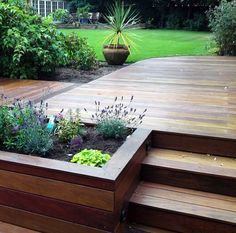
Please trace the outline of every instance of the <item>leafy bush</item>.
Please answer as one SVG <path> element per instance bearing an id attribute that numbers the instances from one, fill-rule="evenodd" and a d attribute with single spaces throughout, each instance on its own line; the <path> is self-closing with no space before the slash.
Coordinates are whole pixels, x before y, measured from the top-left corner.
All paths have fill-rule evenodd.
<path id="1" fill-rule="evenodd" d="M 57 9 L 56 11 L 52 13 L 53 20 L 58 21 L 60 21 L 67 17 L 68 17 L 69 13 L 67 10 L 63 9 Z"/>
<path id="2" fill-rule="evenodd" d="M 97 126 L 97 129 L 99 133 L 103 135 L 103 137 L 108 138 L 123 138 L 128 135 L 128 128 L 126 127 L 126 123 L 124 120 L 120 119 L 113 118 L 115 119 L 105 119 L 100 122 Z"/>
<path id="3" fill-rule="evenodd" d="M 42 127 L 42 125 L 38 123 L 38 122 L 34 120 L 30 125 L 29 127 L 23 128 L 17 133 L 16 140 L 14 144 L 14 149 L 15 147 L 18 151 L 22 151 L 24 153 L 29 154 L 27 153 L 34 154 L 44 155 L 52 148 L 53 144 L 53 141 L 52 141 L 50 132 L 47 130 L 46 126 Z"/>
<path id="4" fill-rule="evenodd" d="M 79 110 L 75 111 L 77 112 L 72 112 L 71 110 L 68 112 L 66 117 L 64 117 L 58 121 L 55 133 L 61 141 L 65 142 L 69 142 L 80 134 L 82 130 L 82 126 L 80 118 Z"/>
<path id="5" fill-rule="evenodd" d="M 89 47 L 86 39 L 80 37 L 74 33 L 66 36 L 65 41 L 65 50 L 67 51 L 68 57 L 68 62 L 67 60 L 68 65 L 77 68 L 84 70 L 89 70 L 95 67 L 96 67 L 97 64 L 95 51 Z"/>
<path id="6" fill-rule="evenodd" d="M 86 69 L 90 69 L 95 62 L 95 56 L 92 51 L 88 46 L 85 40 L 73 37 L 74 39 L 72 46 L 69 42 L 71 37 L 58 32 L 52 21 L 52 17 L 42 18 L 26 10 L 13 5 L 11 5 L 0 2 L 0 75 L 7 77 L 24 79 L 29 78 L 37 78 L 41 72 L 53 72 L 57 66 L 70 66 L 73 60 L 77 68 Z"/>
<path id="7" fill-rule="evenodd" d="M 201 13 L 195 13 L 192 19 L 189 19 L 185 21 L 185 25 L 186 29 L 194 31 L 202 31 L 207 30 L 207 24 L 208 24 L 207 20 L 207 16 Z"/>
<path id="8" fill-rule="evenodd" d="M 139 124 L 141 124 L 147 110 L 146 108 L 142 113 L 137 115 L 137 111 L 136 108 L 131 107 L 134 97 L 132 96 L 128 104 L 126 104 L 122 101 L 124 100 L 123 95 L 120 100 L 120 102 L 116 96 L 113 103 L 114 104 L 101 108 L 101 104 L 99 101 L 95 101 L 96 110 L 95 114 L 92 114 L 92 120 L 96 122 L 98 132 L 102 134 L 104 138 L 123 138 L 127 135 L 129 131 L 128 127 L 132 128 L 136 128 Z M 88 112 L 86 108 L 85 110 L 87 112 Z"/>
<path id="9" fill-rule="evenodd" d="M 0 128 L 1 132 L 0 137 L 1 143 L 6 146 L 7 149 L 13 149 L 25 153 L 33 153 L 41 155 L 45 155 L 47 151 L 52 148 L 53 144 L 50 133 L 47 129 L 47 121 L 45 111 L 46 106 L 41 102 L 39 108 L 36 108 L 30 101 L 25 103 L 17 101 L 11 106 L 0 106 L 0 114 L 1 118 L 0 123 Z"/>
<path id="10" fill-rule="evenodd" d="M 220 5 L 209 12 L 209 22 L 210 20 L 209 26 L 211 29 L 214 35 L 214 39 L 216 42 L 218 46 L 220 55 L 231 55 L 235 56 L 236 54 L 236 0 L 229 2 L 225 1 L 227 0 L 223 0 Z"/>
<path id="11" fill-rule="evenodd" d="M 182 12 L 175 12 L 173 13 L 168 15 L 166 22 L 166 28 L 171 29 L 179 29 L 183 27 L 184 16 Z"/>
<path id="12" fill-rule="evenodd" d="M 97 150 L 92 150 L 84 149 L 83 151 L 79 152 L 80 153 L 74 155 L 71 161 L 73 163 L 77 163 L 83 165 L 91 166 L 96 167 L 102 167 L 110 160 L 111 156 L 108 154 L 103 154 L 101 151 Z"/>

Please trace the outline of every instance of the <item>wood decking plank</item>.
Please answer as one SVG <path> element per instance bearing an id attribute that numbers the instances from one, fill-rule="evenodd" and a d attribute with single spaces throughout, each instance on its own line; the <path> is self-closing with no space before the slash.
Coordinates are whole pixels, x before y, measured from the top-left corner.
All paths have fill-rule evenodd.
<path id="1" fill-rule="evenodd" d="M 233 178 L 236 178 L 236 158 L 231 158 L 225 157 L 206 154 L 193 153 L 189 152 L 180 151 L 164 149 L 154 148 L 150 149 L 148 155 L 143 162 L 143 164 L 153 165 L 154 166 L 158 166 L 169 167 L 173 169 L 181 169 L 190 171 L 194 172 L 205 173 L 210 175 L 225 176 Z"/>
<path id="2" fill-rule="evenodd" d="M 39 233 L 41 232 L 30 230 L 25 228 L 19 227 L 15 225 L 10 224 L 2 222 L 0 222 L 0 233 Z"/>
<path id="3" fill-rule="evenodd" d="M 236 58 L 214 57 L 179 57 L 177 58 L 169 58 L 151 59 L 133 64 L 106 76 L 77 88 L 57 96 L 49 100 L 50 110 L 51 114 L 57 112 L 62 108 L 87 108 L 89 112 L 93 112 L 95 109 L 93 105 L 95 100 L 100 100 L 102 105 L 112 103 L 114 96 L 123 96 L 127 102 L 131 95 L 134 95 L 134 107 L 141 109 L 147 108 L 148 110 L 142 126 L 161 131 L 211 136 L 226 138 L 236 139 L 236 92 L 234 91 L 236 87 L 235 77 L 236 69 Z M 82 111 L 82 117 L 85 121 L 92 122 L 86 113 Z"/>
<path id="4" fill-rule="evenodd" d="M 136 204 L 143 205 L 155 208 L 158 208 L 190 215 L 212 219 L 225 222 L 228 222 L 232 224 L 236 224 L 236 198 L 233 198 L 230 200 L 225 197 L 224 201 L 224 197 L 219 195 L 206 193 L 206 197 L 203 192 L 194 191 L 175 187 L 170 187 L 152 183 L 153 184 L 145 183 L 140 184 L 131 198 L 131 202 Z"/>

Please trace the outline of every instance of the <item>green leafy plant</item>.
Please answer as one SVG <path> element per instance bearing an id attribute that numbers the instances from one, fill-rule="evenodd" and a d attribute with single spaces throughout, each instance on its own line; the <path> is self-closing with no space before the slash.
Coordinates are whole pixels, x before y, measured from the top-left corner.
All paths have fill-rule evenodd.
<path id="1" fill-rule="evenodd" d="M 106 138 L 117 138 L 117 139 L 126 137 L 128 135 L 129 131 L 124 120 L 115 118 L 113 119 L 105 119 L 98 123 L 97 127 L 97 131 L 101 134 Z"/>
<path id="2" fill-rule="evenodd" d="M 91 150 L 85 149 L 83 150 L 77 154 L 74 155 L 71 161 L 73 163 L 77 163 L 83 165 L 91 166 L 96 167 L 102 167 L 109 161 L 111 157 L 109 154 L 105 154 L 98 150 Z"/>
<path id="3" fill-rule="evenodd" d="M 91 7 L 90 4 L 86 4 L 77 8 L 77 13 L 78 17 L 80 17 L 84 18 L 88 17 L 88 13 L 89 13 Z"/>
<path id="4" fill-rule="evenodd" d="M 66 9 L 57 9 L 56 11 L 52 13 L 53 20 L 58 21 L 60 21 L 67 17 L 68 17 L 69 13 Z"/>
<path id="5" fill-rule="evenodd" d="M 216 7 L 212 10 L 209 13 L 209 22 L 210 20 L 209 26 L 211 29 L 213 33 L 214 37 L 214 39 L 219 49 L 219 54 L 222 55 L 232 55 L 236 56 L 236 0 L 229 2 L 225 0 L 223 0 L 220 5 Z"/>
<path id="6" fill-rule="evenodd" d="M 88 45 L 85 40 L 77 37 L 66 36 L 58 31 L 54 24 L 51 16 L 43 18 L 24 9 L 11 4 L 0 2 L 0 68 L 0 75 L 5 77 L 25 79 L 34 78 L 38 78 L 40 74 L 44 73 L 55 72 L 56 67 L 65 66 L 75 66 L 76 68 L 87 69 L 91 69 L 96 61 L 94 52 Z M 73 41 L 69 42 L 73 37 Z"/>
<path id="7" fill-rule="evenodd" d="M 82 130 L 82 123 L 81 123 L 79 110 L 77 110 L 74 112 L 71 110 L 69 110 L 66 116 L 60 119 L 57 124 L 56 127 L 55 134 L 59 139 L 60 140 L 64 142 L 69 142 L 73 139 L 81 134 Z"/>
<path id="8" fill-rule="evenodd" d="M 113 103 L 102 108 L 100 101 L 95 101 L 95 109 L 96 107 L 95 113 L 91 115 L 92 120 L 96 122 L 98 132 L 104 136 L 102 137 L 109 138 L 123 138 L 128 135 L 129 129 L 133 129 L 142 123 L 142 121 L 145 116 L 147 109 L 146 109 L 141 113 L 137 115 L 137 109 L 131 106 L 133 102 L 134 98 L 132 95 L 127 105 L 125 104 L 123 96 L 121 98 L 115 97 Z M 84 110 L 88 112 L 86 108 Z"/>
<path id="9" fill-rule="evenodd" d="M 109 25 L 110 30 L 111 28 L 111 33 L 106 37 L 105 42 L 109 44 L 110 45 L 118 47 L 120 45 L 125 45 L 128 49 L 131 46 L 135 47 L 135 43 L 134 40 L 137 39 L 137 36 L 129 30 L 132 25 L 135 24 L 139 23 L 140 19 L 139 14 L 130 6 L 126 9 L 124 5 L 121 1 L 116 1 L 107 9 L 108 13 L 104 17 L 106 21 Z"/>
<path id="10" fill-rule="evenodd" d="M 65 50 L 67 51 L 68 57 L 67 55 L 67 60 L 68 66 L 84 70 L 90 70 L 97 67 L 97 63 L 95 51 L 90 47 L 89 47 L 86 39 L 82 38 L 80 38 L 77 34 L 73 33 L 71 34 L 66 36 L 65 41 Z"/>

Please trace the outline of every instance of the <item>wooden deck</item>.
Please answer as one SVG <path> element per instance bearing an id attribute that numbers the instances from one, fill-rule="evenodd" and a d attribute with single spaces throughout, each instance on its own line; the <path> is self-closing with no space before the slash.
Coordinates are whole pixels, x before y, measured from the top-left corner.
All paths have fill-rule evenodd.
<path id="1" fill-rule="evenodd" d="M 124 68 L 104 77 L 56 96 L 49 100 L 49 106 L 52 113 L 56 112 L 63 108 L 78 108 L 83 109 L 85 106 L 90 112 L 95 109 L 94 100 L 100 100 L 103 105 L 111 103 L 115 96 L 124 96 L 127 102 L 132 94 L 135 97 L 134 106 L 141 110 L 148 108 L 147 116 L 142 127 L 150 128 L 162 131 L 200 135 L 236 139 L 236 58 L 224 57 L 177 57 L 173 58 L 161 58 L 142 61 Z M 90 121 L 87 116 L 82 110 L 82 115 L 86 121 Z"/>
<path id="2" fill-rule="evenodd" d="M 41 98 L 45 98 L 53 96 L 62 92 L 62 91 L 66 91 L 70 89 L 75 86 L 75 84 L 58 82 L 47 81 L 29 80 L 16 80 L 0 79 L 0 95 L 3 94 L 9 98 L 12 99 L 28 99 L 36 101 L 40 99 Z"/>
<path id="3" fill-rule="evenodd" d="M 124 233 L 121 218 L 145 232 L 218 233 L 236 233 L 236 227 L 236 104 L 236 58 L 222 57 L 178 57 L 172 58 L 151 59 L 134 64 L 97 80 L 79 87 L 75 84 L 39 81 L 14 81 L 0 80 L 0 92 L 12 98 L 28 98 L 36 101 L 42 98 L 47 99 L 50 113 L 58 112 L 63 108 L 80 108 L 84 121 L 91 121 L 83 110 L 84 106 L 91 112 L 95 111 L 94 100 L 100 100 L 102 105 L 113 103 L 114 96 L 124 96 L 127 102 L 132 94 L 135 98 L 134 107 L 141 110 L 148 108 L 146 119 L 141 127 L 154 129 L 137 129 L 134 135 L 118 151 L 104 169 L 94 168 L 24 155 L 2 152 L 0 154 L 0 220 L 11 224 L 0 223 L 0 232 L 20 232 L 71 233 L 106 233 Z M 33 229 L 28 231 L 22 227 Z"/>

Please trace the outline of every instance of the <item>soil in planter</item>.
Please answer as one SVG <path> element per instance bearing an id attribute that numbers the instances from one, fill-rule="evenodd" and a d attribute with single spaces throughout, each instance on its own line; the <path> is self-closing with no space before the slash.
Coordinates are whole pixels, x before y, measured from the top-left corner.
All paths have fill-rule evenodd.
<path id="1" fill-rule="evenodd" d="M 70 161 L 73 155 L 84 149 L 92 149 L 101 150 L 102 152 L 110 154 L 112 156 L 123 143 L 124 143 L 125 139 L 106 139 L 104 138 L 99 134 L 98 133 L 94 127 L 86 127 L 84 136 L 82 137 L 83 141 L 82 146 L 73 146 L 73 147 L 66 143 L 62 143 L 58 140 L 54 140 L 54 146 L 45 157 L 53 159 L 66 161 Z"/>
<path id="2" fill-rule="evenodd" d="M 52 149 L 44 156 L 40 156 L 41 157 L 47 158 L 64 161 L 68 161 L 69 162 L 72 158 L 73 155 L 84 149 L 92 149 L 101 150 L 102 152 L 110 154 L 112 156 L 123 143 L 124 143 L 125 139 L 106 139 L 104 138 L 97 132 L 95 127 L 85 127 L 84 129 L 84 133 L 82 137 L 82 143 L 81 145 L 73 146 L 67 143 L 63 143 L 60 141 L 55 137 L 53 138 L 54 140 L 54 144 Z M 7 151 L 15 153 L 20 153 L 17 151 L 11 150 L 7 150 L 4 146 L 0 144 L 0 150 Z M 38 156 L 40 155 L 32 155 L 34 156 Z"/>

